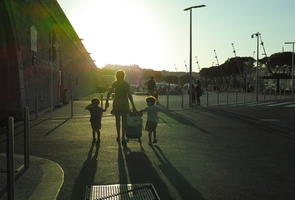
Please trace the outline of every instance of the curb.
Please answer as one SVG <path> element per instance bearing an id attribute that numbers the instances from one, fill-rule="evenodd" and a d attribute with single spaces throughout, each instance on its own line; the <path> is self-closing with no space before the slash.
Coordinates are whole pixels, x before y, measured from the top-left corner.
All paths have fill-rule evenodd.
<path id="1" fill-rule="evenodd" d="M 60 165 L 53 161 L 47 159 L 34 156 L 30 156 L 30 165 L 29 169 L 24 172 L 15 182 L 15 199 L 20 200 L 56 200 L 56 199 L 63 184 L 64 180 L 64 173 Z M 14 159 L 23 159 L 23 155 L 16 155 Z M 5 195 L 0 198 L 4 200 L 8 197 Z"/>

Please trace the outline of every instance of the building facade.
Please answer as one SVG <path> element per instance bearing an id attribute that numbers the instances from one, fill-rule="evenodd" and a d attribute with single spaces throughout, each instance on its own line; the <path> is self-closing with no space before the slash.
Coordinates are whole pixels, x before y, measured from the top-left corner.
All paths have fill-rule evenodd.
<path id="1" fill-rule="evenodd" d="M 77 34 L 56 0 L 3 0 L 0 4 L 0 71 L 0 92 L 1 96 L 0 101 L 0 119 L 5 120 L 9 115 L 21 119 L 24 106 L 29 106 L 31 111 L 35 108 L 35 103 L 38 102 L 38 109 L 40 110 L 65 103 L 67 103 L 70 91 L 75 99 L 95 91 L 95 82 L 94 71 L 96 67 Z"/>

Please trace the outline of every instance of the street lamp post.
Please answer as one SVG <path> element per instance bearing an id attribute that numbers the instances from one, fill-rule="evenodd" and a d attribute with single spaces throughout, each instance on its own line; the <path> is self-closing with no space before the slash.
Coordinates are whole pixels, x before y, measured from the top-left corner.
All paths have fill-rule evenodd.
<path id="1" fill-rule="evenodd" d="M 253 34 L 252 33 L 251 38 L 254 38 L 255 35 L 257 39 L 257 52 L 256 67 L 256 102 L 258 102 L 258 75 L 259 59 L 259 38 L 261 34 L 258 32 Z"/>
<path id="2" fill-rule="evenodd" d="M 193 8 L 197 8 L 206 7 L 206 5 L 197 5 L 199 6 L 194 6 L 184 9 L 184 11 L 188 11 L 189 9 L 190 13 L 190 56 L 189 61 L 190 59 L 189 74 L 189 92 L 190 90 L 189 95 L 190 93 L 189 98 L 189 106 L 192 107 L 192 10 Z"/>
<path id="3" fill-rule="evenodd" d="M 294 46 L 295 42 L 285 42 L 285 44 L 292 44 L 292 63 L 291 78 L 291 95 L 293 101 L 294 99 Z"/>

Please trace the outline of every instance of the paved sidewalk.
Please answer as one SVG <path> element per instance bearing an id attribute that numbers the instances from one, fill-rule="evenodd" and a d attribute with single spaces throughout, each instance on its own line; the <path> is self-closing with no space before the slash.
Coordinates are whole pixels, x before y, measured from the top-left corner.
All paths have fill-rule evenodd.
<path id="1" fill-rule="evenodd" d="M 73 119 L 59 118 L 42 120 L 32 128 L 32 155 L 48 159 L 58 163 L 64 170 L 64 183 L 56 200 L 82 200 L 85 196 L 85 186 L 93 184 L 124 184 L 153 183 L 161 198 L 167 200 L 197 199 L 224 200 L 234 199 L 247 200 L 292 200 L 295 195 L 295 175 L 294 171 L 295 161 L 293 154 L 295 150 L 294 141 L 271 133 L 276 132 L 266 129 L 261 126 L 256 126 L 243 120 L 225 114 L 204 109 L 184 110 L 170 112 L 165 110 L 159 113 L 160 121 L 158 128 L 158 144 L 151 146 L 147 145 L 147 132 L 143 131 L 142 144 L 132 140 L 125 147 L 116 142 L 116 133 L 114 117 L 107 114 L 102 118 L 101 142 L 92 141 L 92 136 L 88 116 L 77 116 Z M 82 113 L 84 106 L 88 104 L 90 100 L 82 101 L 76 102 L 76 110 Z M 135 100 L 138 110 L 145 105 L 144 97 L 135 96 Z M 21 147 L 21 143 L 17 139 L 16 146 Z"/>
<path id="2" fill-rule="evenodd" d="M 55 162 L 39 157 L 31 156 L 30 161 L 30 167 L 28 170 L 24 171 L 16 181 L 15 186 L 15 200 L 55 200 L 59 192 L 64 180 L 64 173 L 61 167 Z M 21 162 L 22 164 L 23 159 L 23 155 L 15 155 L 15 161 L 19 167 Z M 5 195 L 0 198 L 0 200 L 7 200 L 7 194 L 3 194 Z M 6 177 L 2 174 L 1 178 L 5 181 Z M 5 162 L 2 162 L 1 165 L 5 165 Z M 3 158 L 4 156 L 2 153 L 1 157 Z M 1 159 L 2 161 L 6 159 Z"/>

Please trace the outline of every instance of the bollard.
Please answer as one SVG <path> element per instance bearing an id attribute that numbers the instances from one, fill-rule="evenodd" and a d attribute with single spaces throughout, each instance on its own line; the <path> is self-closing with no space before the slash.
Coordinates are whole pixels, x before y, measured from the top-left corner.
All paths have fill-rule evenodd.
<path id="1" fill-rule="evenodd" d="M 70 90 L 70 100 L 71 112 L 70 110 L 71 114 L 70 112 L 70 118 L 73 118 L 73 114 L 74 116 L 73 111 L 73 99 L 72 90 Z"/>
<path id="2" fill-rule="evenodd" d="M 24 165 L 25 169 L 27 169 L 29 168 L 30 160 L 30 118 L 29 107 L 25 107 L 24 110 Z"/>
<path id="3" fill-rule="evenodd" d="M 7 138 L 7 179 L 7 190 L 8 200 L 14 200 L 15 183 L 15 179 L 14 172 L 15 174 L 14 155 L 14 119 L 13 117 L 9 117 L 8 127 Z"/>
<path id="4" fill-rule="evenodd" d="M 264 89 L 263 92 L 263 101 L 267 100 L 266 99 L 265 94 L 266 93 Z"/>
<path id="5" fill-rule="evenodd" d="M 238 92 L 236 90 L 235 97 L 236 105 L 238 102 Z"/>
<path id="6" fill-rule="evenodd" d="M 167 94 L 167 103 L 166 108 L 169 109 L 169 91 Z"/>
<path id="7" fill-rule="evenodd" d="M 206 102 L 207 100 L 206 104 L 208 108 L 209 95 L 208 90 L 206 90 L 206 98 L 207 99 Z"/>
<path id="8" fill-rule="evenodd" d="M 217 93 L 217 105 L 219 105 L 219 90 Z"/>
<path id="9" fill-rule="evenodd" d="M 101 107 L 102 109 L 104 104 L 103 101 L 103 94 L 100 95 L 101 103 Z"/>
<path id="10" fill-rule="evenodd" d="M 38 118 L 38 96 L 35 96 L 35 120 L 39 119 Z"/>
<path id="11" fill-rule="evenodd" d="M 183 110 L 184 107 L 184 99 L 183 90 L 181 93 L 181 106 Z"/>

